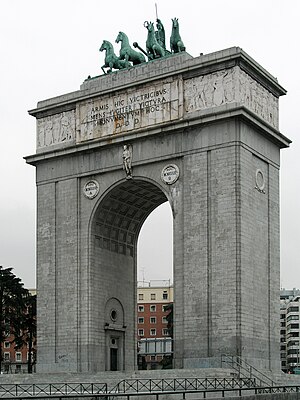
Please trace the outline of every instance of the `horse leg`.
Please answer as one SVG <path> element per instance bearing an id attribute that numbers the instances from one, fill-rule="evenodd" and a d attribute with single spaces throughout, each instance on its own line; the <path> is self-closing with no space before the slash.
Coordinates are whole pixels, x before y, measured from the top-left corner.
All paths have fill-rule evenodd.
<path id="1" fill-rule="evenodd" d="M 126 68 L 130 67 L 131 65 L 129 61 L 129 54 L 127 53 L 126 52 L 125 57 L 124 59 Z"/>
<path id="2" fill-rule="evenodd" d="M 107 66 L 105 65 L 104 64 L 101 68 L 104 74 L 106 74 L 107 73 L 104 68 L 105 67 Z"/>
<path id="3" fill-rule="evenodd" d="M 108 73 L 111 73 L 114 66 L 113 62 L 109 62 L 108 67 L 109 65 L 110 71 L 109 69 Z"/>

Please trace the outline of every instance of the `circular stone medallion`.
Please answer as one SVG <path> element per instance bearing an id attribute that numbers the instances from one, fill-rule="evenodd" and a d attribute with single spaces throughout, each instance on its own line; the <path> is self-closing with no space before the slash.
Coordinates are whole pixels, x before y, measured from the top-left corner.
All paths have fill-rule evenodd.
<path id="1" fill-rule="evenodd" d="M 173 164 L 168 164 L 170 165 L 165 166 L 162 171 L 161 174 L 161 178 L 163 182 L 170 185 L 171 184 L 175 183 L 179 177 L 179 169 L 177 165 Z"/>
<path id="2" fill-rule="evenodd" d="M 91 180 L 87 182 L 86 183 L 83 188 L 83 192 L 85 196 L 89 199 L 93 199 L 94 198 L 98 195 L 99 191 L 99 183 L 95 180 Z"/>
<path id="3" fill-rule="evenodd" d="M 256 183 L 256 187 L 260 192 L 264 192 L 265 184 L 264 176 L 263 172 L 259 169 L 257 169 L 256 172 L 256 178 L 255 176 Z"/>

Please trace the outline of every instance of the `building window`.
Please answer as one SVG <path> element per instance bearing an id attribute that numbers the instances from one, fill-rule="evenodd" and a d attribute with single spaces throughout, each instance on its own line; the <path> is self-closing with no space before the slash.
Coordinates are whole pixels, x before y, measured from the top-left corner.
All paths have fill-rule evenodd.
<path id="1" fill-rule="evenodd" d="M 144 324 L 144 317 L 138 317 L 138 323 L 140 324 Z"/>
<path id="2" fill-rule="evenodd" d="M 162 323 L 164 323 L 164 324 L 168 322 L 166 316 L 163 316 L 162 319 Z"/>
<path id="3" fill-rule="evenodd" d="M 4 348 L 10 348 L 10 342 L 9 341 L 5 341 L 4 344 Z"/>
<path id="4" fill-rule="evenodd" d="M 21 362 L 22 360 L 22 353 L 20 352 L 16 352 L 15 354 L 15 358 L 16 362 Z"/>
<path id="5" fill-rule="evenodd" d="M 288 355 L 294 354 L 298 354 L 298 349 L 289 349 L 287 352 Z"/>
<path id="6" fill-rule="evenodd" d="M 156 300 L 156 294 L 155 293 L 151 293 L 150 297 L 152 301 L 153 300 Z"/>
<path id="7" fill-rule="evenodd" d="M 155 336 L 156 334 L 156 329 L 155 328 L 151 328 L 150 331 L 150 336 Z"/>
<path id="8" fill-rule="evenodd" d="M 292 306 L 288 308 L 288 313 L 293 312 L 299 312 L 299 307 L 297 306 Z"/>
<path id="9" fill-rule="evenodd" d="M 144 312 L 144 306 L 142 305 L 138 305 L 138 312 Z"/>
<path id="10" fill-rule="evenodd" d="M 10 361 L 10 353 L 8 352 L 4 352 L 4 361 Z"/>
<path id="11" fill-rule="evenodd" d="M 164 336 L 168 336 L 169 333 L 167 328 L 163 328 L 162 331 L 162 335 Z"/>
<path id="12" fill-rule="evenodd" d="M 156 305 L 150 305 L 150 312 L 156 312 Z"/>
<path id="13" fill-rule="evenodd" d="M 138 335 L 140 336 L 144 336 L 144 329 L 138 329 Z"/>
<path id="14" fill-rule="evenodd" d="M 156 317 L 150 317 L 150 323 L 152 324 L 156 324 Z"/>
<path id="15" fill-rule="evenodd" d="M 291 337 L 299 337 L 299 332 L 292 332 L 287 335 L 287 339 Z"/>
<path id="16" fill-rule="evenodd" d="M 291 315 L 287 317 L 287 321 L 294 320 L 299 320 L 299 315 Z"/>
<path id="17" fill-rule="evenodd" d="M 168 292 L 167 291 L 163 291 L 163 299 L 166 300 L 168 299 Z"/>
<path id="18" fill-rule="evenodd" d="M 167 312 L 168 310 L 169 305 L 163 305 L 162 308 L 162 312 Z"/>
<path id="19" fill-rule="evenodd" d="M 150 358 L 151 361 L 156 361 L 156 356 L 155 355 L 151 355 Z"/>
<path id="20" fill-rule="evenodd" d="M 141 293 L 139 293 L 138 298 L 139 296 L 139 300 L 144 300 L 144 295 Z"/>
<path id="21" fill-rule="evenodd" d="M 290 341 L 287 345 L 288 347 L 293 346 L 299 346 L 299 341 Z"/>

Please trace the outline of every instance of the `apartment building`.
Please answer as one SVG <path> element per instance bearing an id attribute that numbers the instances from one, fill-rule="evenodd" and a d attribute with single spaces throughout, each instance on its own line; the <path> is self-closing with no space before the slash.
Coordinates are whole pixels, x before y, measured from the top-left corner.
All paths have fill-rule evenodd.
<path id="1" fill-rule="evenodd" d="M 280 294 L 280 347 L 281 367 L 284 372 L 289 373 L 294 373 L 296 369 L 300 367 L 299 352 L 300 348 L 299 343 L 299 320 L 300 314 L 299 310 L 300 304 L 300 290 L 295 288 L 291 290 L 281 289 Z"/>
<path id="2" fill-rule="evenodd" d="M 35 345 L 32 351 L 30 356 L 29 350 L 26 345 L 19 349 L 15 349 L 14 336 L 10 330 L 9 323 L 6 328 L 6 336 L 3 342 L 1 343 L 2 359 L 1 373 L 5 374 L 18 373 L 28 373 L 28 367 L 27 365 L 29 356 L 34 361 L 36 357 L 36 350 Z M 29 289 L 30 295 L 36 295 L 36 289 Z M 35 364 L 32 367 L 34 373 L 35 371 Z"/>
<path id="3" fill-rule="evenodd" d="M 172 352 L 172 339 L 169 334 L 167 316 L 170 311 L 169 305 L 173 303 L 173 287 L 169 281 L 156 281 L 144 282 L 138 282 L 137 295 L 137 327 L 138 349 L 138 360 L 139 368 L 144 369 L 153 369 L 162 368 L 162 359 L 171 358 Z"/>

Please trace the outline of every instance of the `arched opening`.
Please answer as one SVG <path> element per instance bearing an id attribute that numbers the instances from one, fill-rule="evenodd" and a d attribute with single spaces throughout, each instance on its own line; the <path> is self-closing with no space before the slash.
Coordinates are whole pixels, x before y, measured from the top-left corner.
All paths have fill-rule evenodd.
<path id="1" fill-rule="evenodd" d="M 93 218 L 91 229 L 91 240 L 90 265 L 89 319 L 88 340 L 92 350 L 88 350 L 90 370 L 127 370 L 136 368 L 136 355 L 137 351 L 136 334 L 137 258 L 137 243 L 140 230 L 148 215 L 157 207 L 168 200 L 164 192 L 155 184 L 149 181 L 133 179 L 123 182 L 108 191 L 100 201 Z M 124 311 L 122 318 L 117 319 L 118 314 L 116 307 L 109 310 L 107 304 L 113 304 L 117 302 Z M 113 314 L 116 318 L 111 318 Z"/>
<path id="2" fill-rule="evenodd" d="M 138 266 L 137 276 L 138 282 L 146 281 L 147 282 L 155 280 L 170 280 L 171 284 L 173 281 L 173 217 L 170 203 L 165 202 L 152 211 L 142 226 L 138 239 L 137 250 L 137 268 Z"/>
<path id="3" fill-rule="evenodd" d="M 170 203 L 165 202 L 152 211 L 142 226 L 138 240 L 137 253 L 137 311 L 138 365 L 138 369 L 153 369 L 172 368 L 173 362 L 173 303 L 174 299 L 173 294 L 173 215 Z"/>

